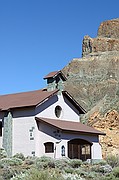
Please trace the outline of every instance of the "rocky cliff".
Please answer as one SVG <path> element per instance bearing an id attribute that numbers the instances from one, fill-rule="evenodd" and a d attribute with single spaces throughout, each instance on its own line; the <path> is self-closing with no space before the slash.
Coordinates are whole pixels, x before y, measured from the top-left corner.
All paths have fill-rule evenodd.
<path id="1" fill-rule="evenodd" d="M 92 38 L 88 36 L 88 35 L 84 37 L 82 45 L 82 58 L 76 58 L 71 61 L 63 70 L 63 71 L 67 78 L 65 85 L 65 89 L 69 91 L 72 95 L 80 104 L 82 106 L 86 109 L 87 113 L 82 117 L 82 122 L 92 125 L 98 129 L 102 130 L 108 134 L 104 137 L 101 137 L 100 141 L 103 149 L 103 155 L 105 156 L 111 152 L 115 154 L 119 154 L 119 19 L 107 20 L 109 21 L 102 22 L 98 30 L 98 34 L 96 38 Z"/>

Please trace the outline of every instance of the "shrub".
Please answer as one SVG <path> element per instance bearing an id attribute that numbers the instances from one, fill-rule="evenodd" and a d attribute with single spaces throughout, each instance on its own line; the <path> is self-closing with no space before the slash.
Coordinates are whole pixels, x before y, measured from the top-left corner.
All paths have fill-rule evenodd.
<path id="1" fill-rule="evenodd" d="M 80 167 L 81 168 L 74 169 L 75 173 L 81 176 L 82 177 L 87 177 L 87 176 L 89 173 L 84 169 Z"/>
<path id="2" fill-rule="evenodd" d="M 110 173 L 112 171 L 112 167 L 109 165 L 99 166 L 101 165 L 93 165 L 93 167 L 91 169 L 92 171 L 100 173 Z"/>
<path id="3" fill-rule="evenodd" d="M 104 165 L 108 164 L 106 160 L 92 160 L 92 165 Z"/>
<path id="4" fill-rule="evenodd" d="M 107 161 L 103 160 L 102 160 L 98 162 L 98 164 L 104 166 L 102 165 L 107 165 Z"/>
<path id="5" fill-rule="evenodd" d="M 63 176 L 64 180 L 85 180 L 81 178 L 80 175 L 76 174 L 72 174 L 68 173 L 70 174 L 63 174 Z"/>
<path id="6" fill-rule="evenodd" d="M 101 180 L 119 180 L 119 178 L 116 178 L 112 173 L 110 174 L 109 174 L 98 179 Z"/>
<path id="7" fill-rule="evenodd" d="M 118 178 L 119 178 L 119 167 L 115 167 L 113 170 L 113 175 Z"/>
<path id="8" fill-rule="evenodd" d="M 0 166 L 1 168 L 11 166 L 17 166 L 22 164 L 22 160 L 17 158 L 4 158 L 0 160 Z"/>
<path id="9" fill-rule="evenodd" d="M 43 156 L 37 159 L 40 161 L 43 162 L 49 162 L 52 158 L 51 157 Z"/>
<path id="10" fill-rule="evenodd" d="M 35 163 L 39 158 L 35 156 L 29 156 L 25 158 L 24 164 L 29 165 L 35 164 Z"/>
<path id="11" fill-rule="evenodd" d="M 106 159 L 107 163 L 113 168 L 119 166 L 119 156 L 109 155 Z"/>
<path id="12" fill-rule="evenodd" d="M 106 165 L 104 166 L 100 166 L 98 170 L 98 172 L 105 173 L 110 173 L 112 171 L 112 167 L 110 165 Z"/>
<path id="13" fill-rule="evenodd" d="M 43 170 L 34 169 L 30 169 L 27 173 L 24 178 L 24 180 L 64 180 L 62 176 L 59 172 L 59 171 L 54 170 L 50 171 L 49 170 L 45 170 L 41 171 Z M 16 180 L 18 179 L 13 179 Z"/>
<path id="14" fill-rule="evenodd" d="M 14 173 L 15 174 L 14 170 L 11 169 L 11 167 L 7 167 L 3 169 L 3 174 L 2 175 L 3 179 L 8 180 L 13 177 Z"/>
<path id="15" fill-rule="evenodd" d="M 22 173 L 22 172 L 19 174 L 17 174 L 13 176 L 10 180 L 25 180 L 25 179 L 27 175 L 27 173 Z"/>
<path id="16" fill-rule="evenodd" d="M 64 167 L 65 174 L 66 173 L 74 173 L 75 171 L 73 168 L 69 167 Z"/>
<path id="17" fill-rule="evenodd" d="M 96 176 L 98 176 L 96 172 L 89 172 L 86 176 L 87 178 L 93 180 L 91 179 L 98 180 L 98 177 Z"/>
<path id="18" fill-rule="evenodd" d="M 53 158 L 42 156 L 44 157 L 38 158 L 36 159 L 35 164 L 38 169 L 42 169 L 43 167 L 43 169 L 48 168 L 55 168 L 55 163 Z"/>
<path id="19" fill-rule="evenodd" d="M 55 167 L 61 170 L 64 170 L 64 167 L 67 168 L 71 167 L 69 166 L 70 162 L 70 160 L 66 158 L 61 158 L 63 159 L 55 160 Z"/>
<path id="20" fill-rule="evenodd" d="M 3 148 L 0 148 L 0 160 L 7 157 L 7 153 L 6 152 Z"/>
<path id="21" fill-rule="evenodd" d="M 18 158 L 24 161 L 25 159 L 24 155 L 22 153 L 18 153 L 16 154 L 12 157 L 17 158 Z"/>
<path id="22" fill-rule="evenodd" d="M 70 160 L 70 166 L 74 168 L 77 168 L 81 166 L 82 162 L 80 159 L 74 159 Z"/>

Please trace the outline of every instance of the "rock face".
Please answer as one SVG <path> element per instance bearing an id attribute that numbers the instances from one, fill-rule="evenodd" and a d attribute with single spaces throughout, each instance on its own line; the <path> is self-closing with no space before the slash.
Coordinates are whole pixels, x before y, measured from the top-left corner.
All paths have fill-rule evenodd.
<path id="1" fill-rule="evenodd" d="M 90 117 L 88 121 L 88 124 L 93 126 L 93 127 L 102 131 L 106 133 L 106 136 L 100 136 L 100 142 L 102 146 L 103 154 L 103 158 L 104 158 L 110 154 L 119 155 L 119 113 L 117 111 L 113 110 L 109 111 L 111 112 L 104 113 L 106 114 L 102 117 L 100 113 L 98 112 L 93 113 Z"/>
<path id="2" fill-rule="evenodd" d="M 88 37 L 90 36 L 85 36 L 83 40 L 82 52 L 82 56 L 85 56 L 89 54 L 90 53 L 95 52 L 99 52 L 114 51 L 119 51 L 119 39 L 107 38 L 102 37 L 92 38 Z"/>
<path id="3" fill-rule="evenodd" d="M 63 70 L 68 79 L 65 84 L 65 88 L 71 93 L 84 108 L 88 111 L 92 110 L 94 107 L 100 111 L 100 112 L 104 113 L 109 110 L 112 107 L 119 111 L 119 59 L 119 52 L 106 52 L 102 53 L 97 53 L 89 55 L 80 59 L 73 59 L 70 64 L 66 66 Z"/>
<path id="4" fill-rule="evenodd" d="M 71 61 L 63 70 L 64 74 L 67 76 L 67 80 L 65 84 L 65 89 L 69 91 L 72 95 L 80 104 L 82 106 L 87 110 L 87 113 L 82 117 L 82 121 L 86 123 L 91 123 L 95 127 L 107 133 L 106 137 L 101 138 L 101 142 L 103 149 L 103 154 L 104 156 L 111 152 L 117 153 L 118 150 L 119 154 L 119 138 L 116 139 L 117 146 L 114 142 L 115 141 L 115 137 L 119 136 L 119 125 L 118 127 L 119 121 L 119 84 L 119 19 L 113 19 L 115 20 L 104 21 L 100 26 L 98 31 L 98 35 L 95 39 L 88 36 L 84 36 L 82 47 L 82 58 L 76 58 Z M 115 115 L 110 115 L 111 112 L 115 114 L 116 112 L 117 117 L 116 121 L 113 121 Z M 115 128 L 111 127 L 114 123 Z M 116 149 L 117 151 L 112 151 L 112 149 Z M 95 113 L 99 114 L 95 117 Z"/>
<path id="5" fill-rule="evenodd" d="M 96 38 L 92 38 L 88 36 L 85 36 L 83 40 L 82 51 L 82 56 L 85 56 L 89 54 L 90 53 L 94 52 L 98 52 L 115 51 L 119 51 L 119 19 L 113 19 L 115 20 L 106 21 L 102 23 L 101 24 L 98 30 L 98 36 Z"/>
<path id="6" fill-rule="evenodd" d="M 111 38 L 119 39 L 119 18 L 111 20 L 109 20 L 101 23 L 101 24 L 98 30 L 98 36 L 102 37 Z"/>

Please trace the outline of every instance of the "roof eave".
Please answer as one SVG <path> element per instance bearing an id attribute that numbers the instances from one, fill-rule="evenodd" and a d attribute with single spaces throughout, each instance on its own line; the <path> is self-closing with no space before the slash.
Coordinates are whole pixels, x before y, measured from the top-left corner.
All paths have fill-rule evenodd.
<path id="1" fill-rule="evenodd" d="M 67 91 L 62 91 L 62 93 L 68 97 L 75 105 L 78 110 L 82 112 L 82 114 L 85 114 L 86 112 L 86 110 L 80 105 L 79 104 Z"/>
<path id="2" fill-rule="evenodd" d="M 63 74 L 61 70 L 60 71 L 56 71 L 53 75 L 49 75 L 49 74 L 44 77 L 43 79 L 46 80 L 44 79 L 55 78 L 58 74 L 62 74 L 61 75 L 64 81 L 65 80 L 66 82 L 67 79 L 64 74 Z"/>
<path id="3" fill-rule="evenodd" d="M 49 126 L 57 128 L 61 130 L 61 131 L 68 132 L 72 132 L 73 134 L 76 133 L 86 134 L 97 135 L 106 135 L 106 134 L 100 131 L 96 130 L 96 132 L 88 131 L 82 131 L 84 130 L 80 131 L 82 130 L 76 131 L 78 130 L 74 130 L 68 129 L 70 130 L 63 128 L 62 128 L 58 126 L 47 122 L 38 117 L 35 117 L 35 120 L 38 121 L 42 122 L 49 125 Z"/>
<path id="4" fill-rule="evenodd" d="M 73 133 L 79 133 L 84 134 L 97 135 L 105 135 L 107 134 L 102 132 L 98 131 L 100 132 L 96 132 L 84 131 L 79 131 L 71 130 L 61 129 L 62 131 L 69 132 L 69 131 Z"/>
<path id="5" fill-rule="evenodd" d="M 51 97 L 55 94 L 58 94 L 56 93 L 60 90 L 56 89 L 58 90 L 53 91 L 53 93 L 52 93 L 45 98 L 40 102 L 28 105 L 15 106 L 11 107 L 3 108 L 0 109 L 1 113 L 3 111 L 10 111 L 12 109 L 21 108 L 34 107 L 35 107 L 41 104 Z"/>

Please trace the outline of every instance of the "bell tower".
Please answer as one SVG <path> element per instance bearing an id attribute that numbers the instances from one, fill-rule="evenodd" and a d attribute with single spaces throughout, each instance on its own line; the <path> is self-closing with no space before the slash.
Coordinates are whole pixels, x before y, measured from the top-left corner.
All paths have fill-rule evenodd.
<path id="1" fill-rule="evenodd" d="M 63 91 L 64 87 L 64 86 L 63 82 L 66 81 L 66 77 L 64 75 L 61 71 L 56 71 L 52 72 L 45 76 L 44 79 L 48 80 L 47 81 L 47 91 L 49 91 L 49 92 L 54 90 L 57 89 L 60 91 Z"/>

